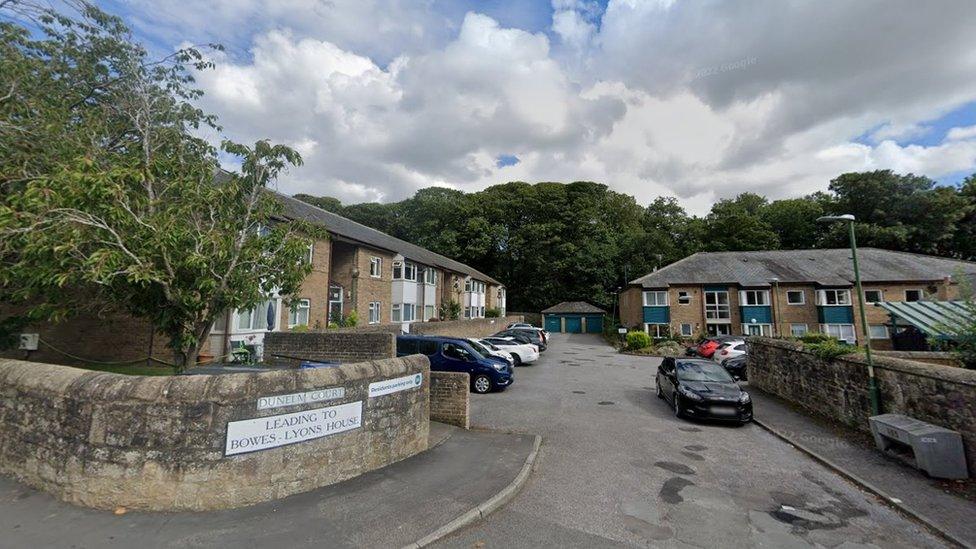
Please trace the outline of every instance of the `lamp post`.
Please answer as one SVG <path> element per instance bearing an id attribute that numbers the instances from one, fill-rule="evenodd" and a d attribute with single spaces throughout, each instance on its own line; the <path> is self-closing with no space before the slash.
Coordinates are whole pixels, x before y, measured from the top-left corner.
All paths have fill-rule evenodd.
<path id="1" fill-rule="evenodd" d="M 772 301 L 771 299 L 773 322 L 773 337 L 780 337 L 779 320 L 780 322 L 777 304 L 778 304 L 779 284 L 779 278 L 774 276 L 771 280 L 773 284 Z"/>
<path id="2" fill-rule="evenodd" d="M 868 368 L 869 395 L 872 415 L 880 415 L 880 395 L 875 376 L 867 321 L 864 306 L 863 292 L 860 277 L 854 226 L 855 218 L 851 213 L 838 216 L 825 216 L 817 218 L 817 222 L 847 222 L 849 229 L 849 235 L 859 312 Z"/>

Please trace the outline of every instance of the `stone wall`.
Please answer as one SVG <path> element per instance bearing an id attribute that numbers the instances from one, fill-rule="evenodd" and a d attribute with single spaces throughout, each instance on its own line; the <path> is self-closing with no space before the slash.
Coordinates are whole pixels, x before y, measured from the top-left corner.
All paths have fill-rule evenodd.
<path id="1" fill-rule="evenodd" d="M 454 337 L 486 337 L 504 329 L 511 323 L 524 321 L 522 316 L 511 316 L 493 318 L 416 323 L 410 324 L 410 333 L 420 335 L 436 335 Z"/>
<path id="2" fill-rule="evenodd" d="M 264 341 L 266 357 L 286 360 L 298 364 L 300 360 L 336 361 L 343 363 L 391 358 L 395 356 L 395 336 L 388 332 L 330 332 L 273 332 L 266 335 Z"/>
<path id="3" fill-rule="evenodd" d="M 749 384 L 790 401 L 812 413 L 836 420 L 863 431 L 869 431 L 870 407 L 866 361 L 863 356 L 853 355 L 832 360 L 823 360 L 790 341 L 763 338 L 749 338 L 750 351 L 748 361 Z M 875 356 L 875 374 L 881 395 L 882 412 L 903 414 L 927 422 L 960 432 L 964 441 L 970 472 L 976 474 L 976 371 L 881 356 Z"/>
<path id="4" fill-rule="evenodd" d="M 274 499 L 332 484 L 396 462 L 426 449 L 429 430 L 429 363 L 423 355 L 322 369 L 269 371 L 263 373 L 164 377 L 127 376 L 17 360 L 0 360 L 0 471 L 70 503 L 104 509 L 125 508 L 160 511 L 205 510 L 236 507 Z M 240 434 L 240 421 L 279 415 L 256 423 L 255 429 L 280 428 L 285 413 L 312 412 L 294 427 L 315 425 L 326 431 L 347 430 L 310 440 L 238 455 L 226 444 L 232 426 Z M 305 404 L 285 398 L 278 408 L 259 410 L 259 398 L 299 394 L 329 388 L 342 388 L 345 394 L 331 400 Z M 401 377 L 411 383 L 420 375 L 420 386 L 369 398 L 369 384 Z M 361 409 L 361 415 L 343 421 L 324 419 L 343 403 L 346 411 Z M 287 440 L 291 427 L 281 427 L 278 440 Z M 251 438 L 248 445 L 270 441 Z"/>
<path id="5" fill-rule="evenodd" d="M 543 327 L 542 322 L 542 314 L 539 312 L 509 312 L 508 316 L 516 317 L 520 316 L 523 318 L 523 322 L 529 323 L 537 327 Z"/>
<path id="6" fill-rule="evenodd" d="M 962 367 L 955 354 L 947 352 L 909 351 L 876 351 L 875 355 L 933 364 L 937 364 L 947 366 Z"/>
<path id="7" fill-rule="evenodd" d="M 449 424 L 468 429 L 470 424 L 470 387 L 469 374 L 465 373 L 445 372 L 431 372 L 430 403 L 430 420 Z"/>

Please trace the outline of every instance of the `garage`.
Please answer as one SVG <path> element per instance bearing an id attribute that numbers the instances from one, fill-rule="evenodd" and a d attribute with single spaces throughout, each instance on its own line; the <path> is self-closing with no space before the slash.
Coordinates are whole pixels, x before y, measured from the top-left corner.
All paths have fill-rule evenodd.
<path id="1" fill-rule="evenodd" d="M 603 329 L 603 322 L 606 311 L 587 302 L 575 301 L 571 302 L 563 302 L 548 308 L 542 311 L 544 328 L 549 332 L 578 333 L 601 333 Z"/>

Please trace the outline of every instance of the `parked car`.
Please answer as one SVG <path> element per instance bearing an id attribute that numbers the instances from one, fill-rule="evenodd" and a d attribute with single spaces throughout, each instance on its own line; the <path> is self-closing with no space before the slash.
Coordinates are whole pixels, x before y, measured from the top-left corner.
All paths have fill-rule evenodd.
<path id="1" fill-rule="evenodd" d="M 397 357 L 415 354 L 423 354 L 428 357 L 432 371 L 465 372 L 470 375 L 471 391 L 482 394 L 503 389 L 513 383 L 514 379 L 512 366 L 501 359 L 484 356 L 465 339 L 433 336 L 401 335 L 397 337 Z"/>
<path id="2" fill-rule="evenodd" d="M 529 323 L 522 322 L 520 323 L 513 323 L 508 325 L 506 329 L 520 329 L 518 328 L 526 329 L 539 330 L 543 334 L 544 338 L 547 342 L 550 335 L 550 333 L 543 328 L 537 327 Z"/>
<path id="3" fill-rule="evenodd" d="M 519 339 L 520 335 L 524 342 L 533 344 L 537 346 L 540 352 L 544 352 L 547 347 L 547 341 L 541 330 L 537 329 L 514 329 L 504 330 L 493 335 L 499 337 L 511 336 Z"/>
<path id="4" fill-rule="evenodd" d="M 495 357 L 503 360 L 511 366 L 515 365 L 512 354 L 499 349 L 496 347 L 487 345 L 475 338 L 466 338 L 471 345 L 484 356 Z"/>
<path id="5" fill-rule="evenodd" d="M 747 373 L 747 355 L 741 355 L 727 359 L 721 363 L 722 365 L 730 375 L 741 380 L 748 380 Z"/>
<path id="6" fill-rule="evenodd" d="M 746 354 L 748 349 L 746 342 L 743 340 L 735 340 L 722 343 L 715 351 L 711 359 L 721 364 L 728 359 Z"/>
<path id="7" fill-rule="evenodd" d="M 753 414 L 753 407 L 749 394 L 741 389 L 737 383 L 723 367 L 710 360 L 668 357 L 663 359 L 656 376 L 657 395 L 670 403 L 676 417 L 689 417 L 727 421 L 734 421 L 741 424 L 751 421 Z"/>
<path id="8" fill-rule="evenodd" d="M 696 350 L 698 356 L 705 358 L 711 358 L 718 347 L 724 342 L 741 339 L 741 336 L 715 336 L 704 339 L 698 346 Z"/>
<path id="9" fill-rule="evenodd" d="M 531 343 L 527 344 L 521 343 L 511 338 L 500 338 L 490 337 L 479 340 L 483 343 L 498 349 L 504 352 L 510 353 L 514 361 L 514 365 L 518 366 L 535 362 L 540 357 L 539 352 L 537 347 Z"/>

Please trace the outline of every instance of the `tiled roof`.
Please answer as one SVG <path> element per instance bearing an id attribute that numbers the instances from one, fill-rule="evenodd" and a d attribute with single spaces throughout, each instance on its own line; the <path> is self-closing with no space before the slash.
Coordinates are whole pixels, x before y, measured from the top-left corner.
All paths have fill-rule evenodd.
<path id="1" fill-rule="evenodd" d="M 604 314 L 607 312 L 600 308 L 585 302 L 575 301 L 573 302 L 562 302 L 556 305 L 541 311 L 544 314 L 576 314 L 599 313 Z"/>
<path id="2" fill-rule="evenodd" d="M 284 206 L 286 217 L 304 220 L 323 227 L 339 237 L 398 254 L 414 262 L 437 267 L 471 276 L 476 279 L 494 284 L 501 285 L 499 281 L 471 267 L 449 258 L 348 219 L 334 213 L 319 208 L 292 197 L 279 193 L 274 193 Z"/>
<path id="3" fill-rule="evenodd" d="M 728 252 L 699 252 L 630 282 L 646 288 L 661 288 L 677 284 L 735 284 L 745 287 L 769 287 L 775 277 L 781 283 L 811 283 L 827 286 L 846 286 L 852 284 L 854 279 L 850 248 L 828 249 Z M 862 282 L 899 282 L 938 281 L 950 276 L 957 280 L 959 273 L 965 278 L 976 277 L 976 263 L 931 256 L 871 248 L 857 248 Z"/>

